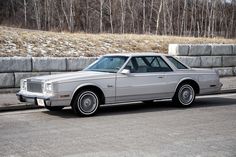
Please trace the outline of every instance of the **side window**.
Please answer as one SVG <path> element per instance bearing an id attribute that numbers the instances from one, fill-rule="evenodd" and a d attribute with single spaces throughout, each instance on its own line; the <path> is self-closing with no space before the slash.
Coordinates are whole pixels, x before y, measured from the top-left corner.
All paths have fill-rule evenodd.
<path id="1" fill-rule="evenodd" d="M 148 72 L 147 70 L 148 66 L 144 59 L 144 57 L 132 57 L 131 59 L 126 66 L 125 69 L 129 69 L 131 72 L 132 73 L 143 73 Z"/>
<path id="2" fill-rule="evenodd" d="M 149 67 L 149 71 L 152 72 L 169 72 L 173 70 L 169 67 L 169 66 L 161 57 L 157 56 L 158 57 L 154 57 L 152 63 L 151 61 L 151 66 Z"/>
<path id="3" fill-rule="evenodd" d="M 131 72 L 132 73 L 138 73 L 155 72 L 168 72 L 173 70 L 169 67 L 169 66 L 161 57 L 157 56 L 149 56 L 147 57 L 133 57 L 126 66 L 125 69 L 129 69 Z"/>
<path id="4" fill-rule="evenodd" d="M 174 64 L 177 69 L 189 69 L 187 67 L 183 65 L 183 64 L 173 57 L 169 56 L 166 57 Z"/>
<path id="5" fill-rule="evenodd" d="M 131 60 L 127 63 L 127 64 L 124 69 L 126 69 L 130 70 L 131 73 L 134 73 L 135 71 L 134 65 L 133 64 Z"/>

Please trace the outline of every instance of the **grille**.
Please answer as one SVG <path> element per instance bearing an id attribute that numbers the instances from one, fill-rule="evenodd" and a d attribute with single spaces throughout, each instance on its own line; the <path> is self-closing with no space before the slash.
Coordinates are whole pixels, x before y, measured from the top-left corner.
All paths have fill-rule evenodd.
<path id="1" fill-rule="evenodd" d="M 27 83 L 27 91 L 31 92 L 42 93 L 42 83 L 40 82 L 33 82 L 28 80 Z"/>

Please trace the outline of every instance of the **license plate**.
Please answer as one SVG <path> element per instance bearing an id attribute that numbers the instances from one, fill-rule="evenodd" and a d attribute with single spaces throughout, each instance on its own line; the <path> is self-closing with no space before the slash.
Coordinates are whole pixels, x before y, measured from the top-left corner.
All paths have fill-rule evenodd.
<path id="1" fill-rule="evenodd" d="M 44 101 L 43 99 L 37 99 L 37 102 L 38 106 L 45 106 Z"/>

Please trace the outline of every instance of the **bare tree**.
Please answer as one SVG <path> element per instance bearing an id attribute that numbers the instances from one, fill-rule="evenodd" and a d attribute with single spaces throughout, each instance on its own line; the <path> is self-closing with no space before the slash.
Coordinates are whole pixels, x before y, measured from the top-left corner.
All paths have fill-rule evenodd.
<path id="1" fill-rule="evenodd" d="M 187 0 L 184 0 L 184 5 L 182 18 L 181 23 L 181 28 L 180 35 L 183 35 L 186 28 L 186 23 L 185 25 L 186 17 L 187 4 Z"/>
<path id="2" fill-rule="evenodd" d="M 112 12 L 112 5 L 111 0 L 109 0 L 109 16 L 111 29 L 111 33 L 114 33 L 113 27 L 113 23 Z"/>
<path id="3" fill-rule="evenodd" d="M 134 0 L 13 0 L 3 1 L 0 1 L 0 23 L 11 26 L 12 25 L 26 28 L 44 30 L 53 30 L 74 32 L 75 31 L 83 31 L 93 33 L 101 32 L 136 33 L 151 33 L 164 35 L 193 36 L 199 36 L 211 37 L 220 36 L 230 38 L 236 38 L 236 32 L 235 26 L 236 22 L 236 4 L 235 0 L 138 0 L 140 1 Z"/>
<path id="4" fill-rule="evenodd" d="M 103 30 L 102 28 L 103 26 L 103 8 L 104 0 L 99 0 L 100 2 L 100 20 L 99 24 L 100 22 L 100 28 L 99 26 L 100 30 L 99 28 L 101 34 Z"/>
<path id="5" fill-rule="evenodd" d="M 142 12 L 143 16 L 142 14 L 143 18 L 143 23 L 142 28 L 142 32 L 145 33 L 145 28 L 146 14 L 145 10 L 146 6 L 146 0 L 143 0 L 142 7 L 143 11 Z"/>
<path id="6" fill-rule="evenodd" d="M 125 8 L 126 2 L 126 0 L 120 0 L 121 10 L 121 33 L 124 33 L 125 31 L 125 17 L 126 11 L 125 13 L 126 6 Z"/>
<path id="7" fill-rule="evenodd" d="M 39 30 L 41 29 L 41 5 L 39 0 L 33 0 L 34 4 L 34 9 L 36 21 L 38 31 Z"/>
<path id="8" fill-rule="evenodd" d="M 24 5 L 23 3 L 24 7 L 24 24 L 26 28 L 27 25 L 27 4 L 26 0 L 24 0 Z"/>
<path id="9" fill-rule="evenodd" d="M 159 10 L 157 15 L 156 26 L 156 34 L 158 34 L 159 26 L 160 19 L 160 15 L 162 10 L 163 0 L 160 0 Z"/>
<path id="10" fill-rule="evenodd" d="M 150 9 L 149 21 L 148 24 L 149 22 L 148 28 L 148 32 L 151 33 L 151 26 L 152 22 L 153 18 L 152 20 L 153 16 L 152 18 L 153 14 L 153 10 L 154 0 L 151 0 Z"/>

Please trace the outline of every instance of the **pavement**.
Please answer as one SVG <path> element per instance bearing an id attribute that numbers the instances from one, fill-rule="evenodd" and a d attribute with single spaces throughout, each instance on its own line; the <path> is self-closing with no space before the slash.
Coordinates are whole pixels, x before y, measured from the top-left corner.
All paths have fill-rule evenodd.
<path id="1" fill-rule="evenodd" d="M 38 106 L 37 106 L 33 104 L 26 103 L 22 103 L 17 100 L 15 93 L 20 90 L 18 89 L 20 88 L 12 88 L 8 89 L 0 89 L 0 112 L 2 111 L 19 110 L 24 109 L 28 109 L 43 108 Z M 236 93 L 236 77 L 224 77 L 220 78 L 220 80 L 223 84 L 222 90 L 221 90 L 219 94 L 226 93 Z"/>
<path id="2" fill-rule="evenodd" d="M 5 112 L 0 112 L 0 157 L 40 157 L 44 156 L 53 157 L 63 156 L 68 157 L 156 157 L 236 157 L 236 93 L 230 94 L 223 94 L 203 96 L 197 97 L 196 102 L 191 108 L 177 108 L 169 101 L 146 104 L 137 103 L 121 105 L 103 106 L 96 116 L 83 118 L 76 116 L 70 108 L 66 108 L 61 111 L 51 112 L 44 109 L 24 110 Z"/>

